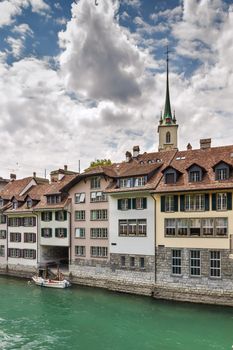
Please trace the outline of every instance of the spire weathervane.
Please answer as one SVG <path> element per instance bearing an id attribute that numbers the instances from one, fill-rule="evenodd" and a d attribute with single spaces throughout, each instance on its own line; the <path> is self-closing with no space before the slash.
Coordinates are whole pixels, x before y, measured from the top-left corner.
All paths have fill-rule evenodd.
<path id="1" fill-rule="evenodd" d="M 171 123 L 172 119 L 171 107 L 170 102 L 169 85 L 169 52 L 168 47 L 167 45 L 166 57 L 167 65 L 167 69 L 166 86 L 166 90 L 165 107 L 164 112 L 163 119 L 165 122 L 166 123 Z"/>

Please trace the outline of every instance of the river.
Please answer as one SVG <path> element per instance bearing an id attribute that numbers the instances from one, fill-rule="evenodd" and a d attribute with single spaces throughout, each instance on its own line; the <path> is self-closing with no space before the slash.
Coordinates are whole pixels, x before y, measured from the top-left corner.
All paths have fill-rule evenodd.
<path id="1" fill-rule="evenodd" d="M 233 343 L 233 308 L 225 307 L 188 304 L 153 300 L 152 298 L 114 293 L 98 289 L 73 286 L 69 289 L 64 290 L 48 289 L 26 284 L 27 281 L 14 278 L 0 276 L 0 349 L 6 350 L 11 349 L 34 350 L 64 350 L 68 349 L 97 350 L 189 350 L 207 350 L 214 349 L 231 350 Z"/>

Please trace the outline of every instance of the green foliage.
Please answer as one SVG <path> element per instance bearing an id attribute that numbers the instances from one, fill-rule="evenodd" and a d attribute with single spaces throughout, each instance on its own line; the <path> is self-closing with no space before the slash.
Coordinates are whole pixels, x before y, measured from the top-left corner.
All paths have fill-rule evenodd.
<path id="1" fill-rule="evenodd" d="M 110 159 L 98 159 L 96 160 L 91 162 L 89 167 L 86 169 L 85 170 L 85 171 L 98 166 L 107 166 L 112 164 L 112 163 Z"/>

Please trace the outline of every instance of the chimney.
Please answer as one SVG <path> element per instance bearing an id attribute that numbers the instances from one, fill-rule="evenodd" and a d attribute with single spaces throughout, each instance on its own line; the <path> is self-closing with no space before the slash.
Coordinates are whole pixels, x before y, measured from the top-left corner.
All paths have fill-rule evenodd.
<path id="1" fill-rule="evenodd" d="M 35 179 L 36 175 L 36 172 L 33 172 L 33 176 Z"/>
<path id="2" fill-rule="evenodd" d="M 209 139 L 200 139 L 200 149 L 204 149 L 211 148 L 211 138 L 207 138 Z"/>
<path id="3" fill-rule="evenodd" d="M 126 158 L 126 162 L 130 162 L 130 161 L 132 157 L 132 155 L 128 150 L 125 154 Z"/>
<path id="4" fill-rule="evenodd" d="M 68 167 L 67 165 L 64 165 L 64 170 L 67 171 Z"/>
<path id="5" fill-rule="evenodd" d="M 189 142 L 187 145 L 187 150 L 192 150 L 192 146 Z"/>
<path id="6" fill-rule="evenodd" d="M 140 150 L 139 146 L 134 146 L 133 149 L 133 157 L 136 158 L 139 154 Z"/>
<path id="7" fill-rule="evenodd" d="M 11 181 L 16 180 L 16 174 L 12 174 L 11 172 L 10 177 L 10 179 Z"/>

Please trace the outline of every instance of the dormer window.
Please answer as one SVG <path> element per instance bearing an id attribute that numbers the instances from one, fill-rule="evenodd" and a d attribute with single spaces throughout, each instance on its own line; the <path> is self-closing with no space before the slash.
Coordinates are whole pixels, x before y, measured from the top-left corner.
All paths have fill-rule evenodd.
<path id="1" fill-rule="evenodd" d="M 131 179 L 127 178 L 122 178 L 124 179 L 120 179 L 120 187 L 124 187 L 122 188 L 127 187 L 131 187 Z"/>
<path id="2" fill-rule="evenodd" d="M 18 201 L 16 200 L 14 200 L 12 204 L 13 205 L 13 209 L 17 209 L 18 207 Z"/>
<path id="3" fill-rule="evenodd" d="M 222 161 L 221 161 L 214 167 L 215 175 L 215 180 L 222 181 L 220 180 L 225 180 L 229 179 L 230 173 L 230 169 L 229 165 Z"/>
<path id="4" fill-rule="evenodd" d="M 171 135 L 169 131 L 166 133 L 166 143 L 170 143 L 171 141 Z"/>
<path id="5" fill-rule="evenodd" d="M 197 165 L 196 166 L 195 164 L 191 166 L 188 171 L 189 173 L 189 182 L 198 182 L 202 181 L 202 173 L 203 171 L 201 167 Z"/>
<path id="6" fill-rule="evenodd" d="M 27 208 L 31 208 L 33 203 L 31 199 L 28 199 L 26 203 L 27 207 Z"/>
<path id="7" fill-rule="evenodd" d="M 165 175 L 165 183 L 167 184 L 171 184 L 175 183 L 175 173 L 168 173 L 166 174 Z"/>
<path id="8" fill-rule="evenodd" d="M 137 177 L 139 178 L 135 178 L 134 182 L 134 186 L 137 187 L 144 186 L 146 182 L 146 178 L 144 177 Z"/>
<path id="9" fill-rule="evenodd" d="M 0 202 L 0 206 L 1 208 L 4 204 L 4 201 L 1 197 Z"/>
<path id="10" fill-rule="evenodd" d="M 61 195 L 49 195 L 51 196 L 47 196 L 47 203 L 49 204 L 53 204 L 60 203 L 61 201 Z"/>

